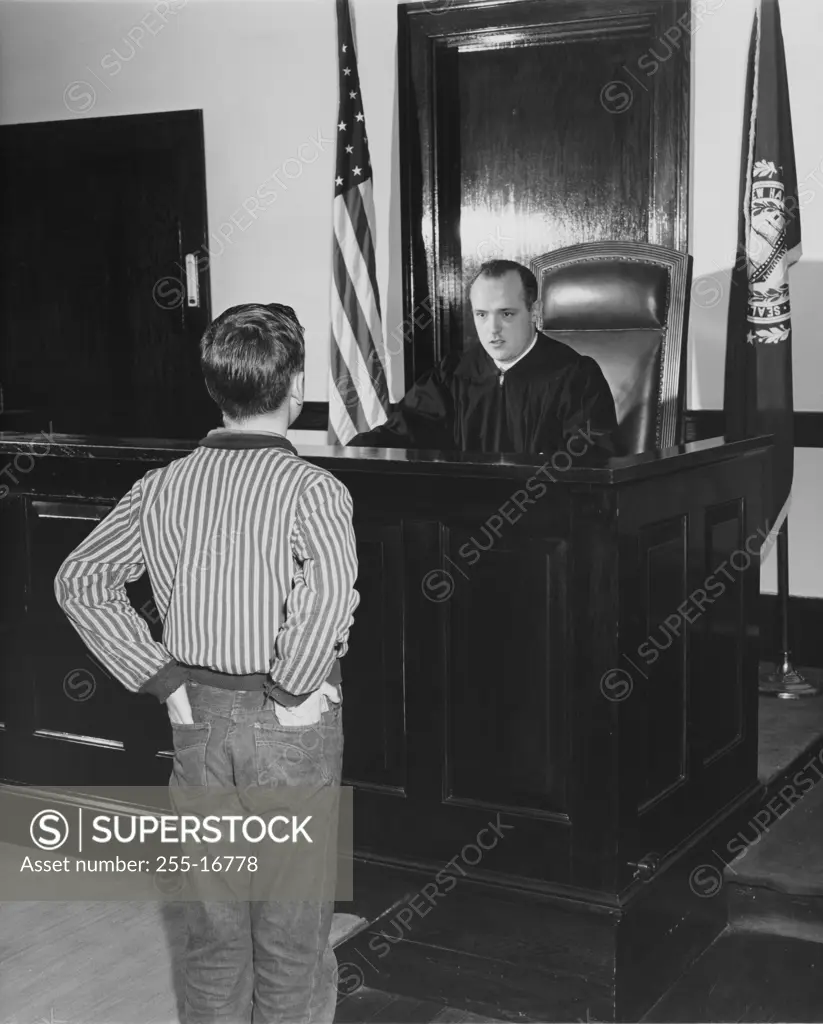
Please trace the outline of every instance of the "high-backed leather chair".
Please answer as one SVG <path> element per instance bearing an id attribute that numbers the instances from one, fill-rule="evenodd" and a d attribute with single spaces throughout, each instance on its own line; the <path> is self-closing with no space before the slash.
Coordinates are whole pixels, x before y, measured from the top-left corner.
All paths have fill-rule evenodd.
<path id="1" fill-rule="evenodd" d="M 686 343 L 692 267 L 692 256 L 648 243 L 610 241 L 577 244 L 551 252 L 532 260 L 531 267 L 538 281 L 544 333 L 597 360 L 611 389 L 615 401 L 620 442 L 627 455 L 672 446 L 681 441 L 685 394 Z"/>

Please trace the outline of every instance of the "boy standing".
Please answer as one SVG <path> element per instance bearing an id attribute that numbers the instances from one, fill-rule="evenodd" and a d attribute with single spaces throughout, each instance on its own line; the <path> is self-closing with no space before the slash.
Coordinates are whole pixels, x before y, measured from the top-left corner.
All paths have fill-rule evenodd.
<path id="1" fill-rule="evenodd" d="M 304 332 L 290 306 L 249 304 L 230 308 L 212 323 L 201 340 L 201 364 L 208 391 L 223 413 L 224 428 L 210 431 L 190 455 L 145 475 L 60 567 L 55 583 L 56 598 L 90 651 L 131 691 L 152 694 L 167 705 L 174 738 L 173 787 L 340 787 L 343 748 L 339 659 L 345 655 L 358 594 L 354 588 L 357 568 L 350 493 L 333 475 L 300 459 L 285 435 L 303 405 Z M 328 943 L 333 903 L 325 902 L 186 902 L 189 932 L 186 962 L 187 1023 L 324 1024 L 333 1020 L 336 996 L 334 955 Z M 124 583 L 138 579 L 147 570 L 163 625 L 163 643 L 157 643 L 128 600 Z"/>

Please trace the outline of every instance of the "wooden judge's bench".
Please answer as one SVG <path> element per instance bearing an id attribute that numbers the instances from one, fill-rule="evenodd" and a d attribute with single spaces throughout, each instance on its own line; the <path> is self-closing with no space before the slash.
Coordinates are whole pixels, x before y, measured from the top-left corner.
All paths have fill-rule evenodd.
<path id="1" fill-rule="evenodd" d="M 387 347 L 407 387 L 444 358 L 475 342 L 466 284 L 485 261 L 503 257 L 530 266 L 538 279 L 543 331 L 598 361 L 612 389 L 627 457 L 595 466 L 561 458 L 547 468 L 527 457 L 307 447 L 300 454 L 340 477 L 354 496 L 361 599 L 344 665 L 345 782 L 354 788 L 355 901 L 339 909 L 366 917 L 370 926 L 337 948 L 342 996 L 358 985 L 450 1003 L 498 1019 L 543 1021 L 638 1020 L 652 1006 L 727 923 L 721 887 L 728 840 L 757 794 L 759 548 L 771 462 L 770 439 L 683 443 L 690 283 L 689 211 L 691 35 L 701 25 L 688 0 L 431 0 L 398 5 L 396 121 L 382 135 L 398 139 L 399 200 L 375 245 L 402 277 L 403 323 L 384 322 Z M 133 696 L 91 659 L 54 599 L 54 576 L 66 556 L 144 473 L 185 455 L 219 418 L 202 385 L 196 342 L 211 319 L 209 260 L 197 259 L 176 304 L 165 290 L 183 259 L 211 248 L 206 209 L 203 115 L 174 111 L 156 124 L 130 118 L 73 119 L 54 126 L 6 126 L 5 259 L 0 380 L 12 383 L 14 409 L 0 410 L 0 777 L 39 789 L 166 785 L 174 755 L 168 715 L 154 698 Z M 63 202 L 40 218 L 50 235 L 35 235 L 19 194 L 55 166 L 99 212 Z M 53 269 L 39 253 L 84 244 L 75 274 L 54 288 Z M 128 592 L 159 640 L 162 631 L 145 574 Z M 129 167 L 139 169 L 128 208 L 119 177 Z M 77 435 L 26 434 L 53 422 Z M 327 430 L 328 408 L 299 429 Z M 319 267 L 309 258 L 299 273 L 315 283 Z M 226 267 L 220 290 L 243 275 Z M 645 67 L 666 39 L 668 56 Z"/>
<path id="2" fill-rule="evenodd" d="M 529 458 L 306 447 L 300 454 L 342 479 L 354 497 L 361 599 L 344 668 L 345 783 L 355 788 L 355 903 L 339 909 L 366 916 L 372 926 L 338 949 L 338 959 L 366 985 L 491 1010 L 500 1017 L 546 1021 L 639 1019 L 723 927 L 726 909 L 713 888 L 713 837 L 757 789 L 757 604 L 759 592 L 758 534 L 771 455 L 769 439 L 728 443 L 715 439 L 589 466 L 558 459 L 554 468 Z M 53 598 L 53 576 L 67 554 L 143 473 L 188 454 L 194 443 L 7 434 L 0 435 L 0 460 L 17 478 L 0 504 L 3 574 L 0 763 L 4 780 L 42 788 L 164 784 L 170 777 L 172 738 L 165 710 L 152 698 L 131 695 L 92 661 Z M 160 637 L 145 574 L 129 594 Z"/>

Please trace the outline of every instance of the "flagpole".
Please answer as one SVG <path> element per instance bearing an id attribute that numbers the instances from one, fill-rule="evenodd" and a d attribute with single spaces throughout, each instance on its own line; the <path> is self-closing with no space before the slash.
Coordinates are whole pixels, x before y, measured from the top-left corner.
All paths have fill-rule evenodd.
<path id="1" fill-rule="evenodd" d="M 788 515 L 779 529 L 777 540 L 778 601 L 781 627 L 780 644 L 780 661 L 773 672 L 761 677 L 759 692 L 763 695 L 792 700 L 820 696 L 820 687 L 806 680 L 792 665 L 789 641 L 789 580 Z"/>

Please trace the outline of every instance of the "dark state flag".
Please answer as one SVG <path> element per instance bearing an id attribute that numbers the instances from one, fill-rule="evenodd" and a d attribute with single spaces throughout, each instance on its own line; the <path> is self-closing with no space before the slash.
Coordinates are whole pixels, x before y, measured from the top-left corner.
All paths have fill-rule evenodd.
<path id="1" fill-rule="evenodd" d="M 794 453 L 791 311 L 788 270 L 801 255 L 801 236 L 788 82 L 778 0 L 759 0 L 754 16 L 747 75 L 741 168 L 740 211 L 737 256 L 732 273 L 727 339 L 724 404 L 727 438 L 738 438 L 772 434 L 775 440 L 773 489 L 767 504 L 768 527 L 774 537 L 788 511 L 793 475 Z"/>

